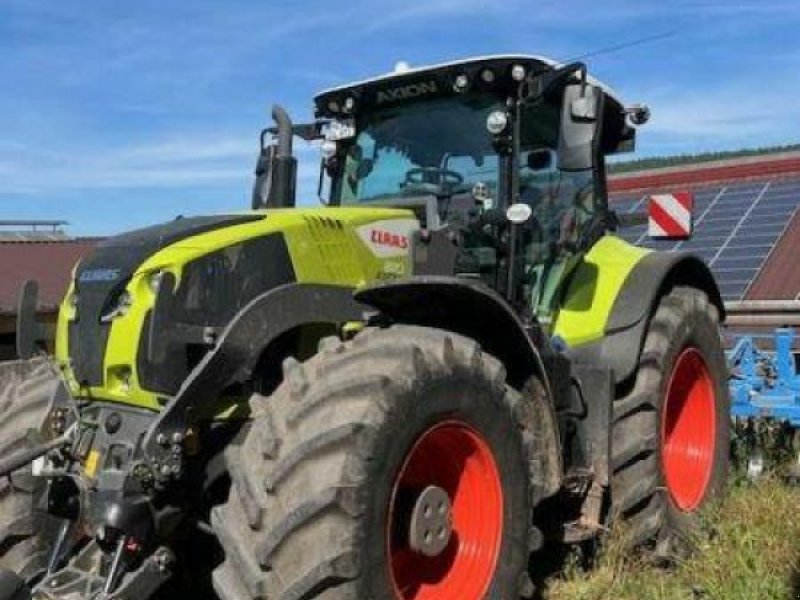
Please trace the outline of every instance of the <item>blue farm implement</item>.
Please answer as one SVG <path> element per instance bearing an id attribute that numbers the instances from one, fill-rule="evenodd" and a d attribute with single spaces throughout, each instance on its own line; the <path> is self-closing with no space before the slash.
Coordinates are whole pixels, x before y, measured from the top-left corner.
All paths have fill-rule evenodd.
<path id="1" fill-rule="evenodd" d="M 746 460 L 748 475 L 757 476 L 763 471 L 766 460 L 784 460 L 793 454 L 800 459 L 800 375 L 793 352 L 795 332 L 792 328 L 779 328 L 770 335 L 746 335 L 739 338 L 728 356 L 731 372 L 730 384 L 732 417 L 737 438 L 738 458 Z M 795 478 L 800 476 L 800 461 L 796 459 L 790 475 Z M 772 340 L 775 351 L 767 351 L 760 347 L 756 342 L 768 342 Z"/>

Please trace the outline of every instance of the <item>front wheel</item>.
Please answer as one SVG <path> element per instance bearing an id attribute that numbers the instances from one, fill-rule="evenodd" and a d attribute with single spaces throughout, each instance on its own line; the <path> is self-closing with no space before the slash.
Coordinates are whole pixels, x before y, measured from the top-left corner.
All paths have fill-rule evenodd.
<path id="1" fill-rule="evenodd" d="M 32 469 L 29 465 L 0 480 L 0 569 L 11 570 L 26 579 L 34 577 L 45 568 L 49 550 L 49 535 L 54 527 L 54 520 L 34 509 L 35 497 L 40 488 L 32 474 Z M 5 458 L 30 447 L 27 437 L 27 430 L 40 427 L 48 411 L 51 399 L 58 385 L 58 375 L 48 360 L 38 358 L 33 360 L 8 362 L 0 364 L 0 457 Z"/>
<path id="2" fill-rule="evenodd" d="M 472 342 L 454 334 L 428 328 L 398 326 L 367 330 L 348 343 L 327 339 L 321 352 L 304 364 L 288 359 L 284 382 L 272 396 L 252 398 L 253 421 L 227 455 L 233 484 L 228 502 L 215 510 L 212 521 L 227 557 L 215 574 L 215 589 L 226 600 L 245 598 L 293 598 L 335 600 L 485 600 L 515 599 L 532 592 L 527 573 L 532 528 L 531 466 L 534 462 L 533 422 L 521 396 L 506 385 L 504 368 Z"/>
<path id="3" fill-rule="evenodd" d="M 721 343 L 718 312 L 705 293 L 693 288 L 677 287 L 662 299 L 650 323 L 633 385 L 628 393 L 615 402 L 612 447 L 612 504 L 616 514 L 627 521 L 632 545 L 655 543 L 656 549 L 666 555 L 686 549 L 691 534 L 696 526 L 698 513 L 706 504 L 724 491 L 729 462 L 730 422 L 727 368 Z"/>

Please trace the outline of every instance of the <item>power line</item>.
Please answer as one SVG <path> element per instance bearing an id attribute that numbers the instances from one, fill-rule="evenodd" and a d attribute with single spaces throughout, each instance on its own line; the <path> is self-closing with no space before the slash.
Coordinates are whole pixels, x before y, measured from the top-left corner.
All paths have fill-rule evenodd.
<path id="1" fill-rule="evenodd" d="M 630 40 L 617 44 L 597 49 L 575 57 L 569 60 L 565 61 L 565 65 L 576 61 L 581 61 L 598 55 L 611 53 L 670 38 L 675 37 L 681 32 L 678 30 L 672 30 Z"/>

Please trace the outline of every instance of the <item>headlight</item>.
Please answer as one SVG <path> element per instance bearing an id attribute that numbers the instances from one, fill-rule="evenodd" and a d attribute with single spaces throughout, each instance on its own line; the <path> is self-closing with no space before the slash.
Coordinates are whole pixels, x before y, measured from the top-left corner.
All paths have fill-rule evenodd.
<path id="1" fill-rule="evenodd" d="M 526 76 L 526 72 L 525 67 L 519 64 L 512 65 L 511 74 L 513 81 L 521 82 Z"/>
<path id="2" fill-rule="evenodd" d="M 163 271 L 157 271 L 150 274 L 147 279 L 149 287 L 153 294 L 157 296 L 159 291 L 160 285 L 163 275 Z"/>
<path id="3" fill-rule="evenodd" d="M 117 318 L 125 316 L 129 311 L 132 304 L 132 299 L 128 291 L 123 291 L 119 296 L 115 307 L 109 312 L 100 318 L 101 323 L 108 323 Z"/>
<path id="4" fill-rule="evenodd" d="M 508 122 L 508 115 L 503 111 L 494 111 L 488 115 L 486 125 L 489 132 L 494 135 L 497 135 L 501 133 L 506 129 Z"/>

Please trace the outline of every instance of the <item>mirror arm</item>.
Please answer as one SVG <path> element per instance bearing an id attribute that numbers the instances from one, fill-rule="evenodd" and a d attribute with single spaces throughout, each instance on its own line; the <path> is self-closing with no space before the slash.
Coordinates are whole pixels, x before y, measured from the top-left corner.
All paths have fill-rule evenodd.
<path id="1" fill-rule="evenodd" d="M 519 84 L 517 96 L 520 101 L 526 103 L 538 101 L 556 85 L 569 82 L 567 81 L 578 71 L 581 84 L 585 87 L 588 82 L 588 70 L 586 64 L 582 62 L 573 62 L 558 68 L 552 71 L 541 74 L 532 73 Z"/>
<path id="2" fill-rule="evenodd" d="M 322 132 L 324 126 L 331 122 L 325 118 L 310 123 L 292 124 L 291 128 L 292 134 L 307 142 L 311 142 L 320 140 L 325 138 Z M 266 143 L 265 135 L 278 136 L 278 128 L 273 126 L 263 130 L 261 134 L 261 144 L 263 149 Z"/>

